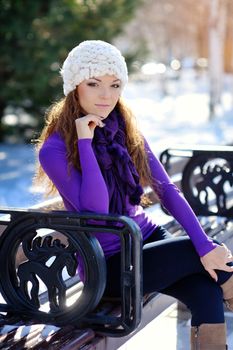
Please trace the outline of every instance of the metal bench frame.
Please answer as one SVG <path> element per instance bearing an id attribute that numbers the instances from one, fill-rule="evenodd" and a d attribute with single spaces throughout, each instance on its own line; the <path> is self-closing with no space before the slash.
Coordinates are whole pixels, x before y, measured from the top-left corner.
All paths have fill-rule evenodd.
<path id="1" fill-rule="evenodd" d="M 233 196 L 233 146 L 214 146 L 185 147 L 181 145 L 176 147 L 167 149 L 161 153 L 160 160 L 169 174 L 175 159 L 187 159 L 186 163 L 181 172 L 181 182 L 180 184 L 181 190 L 197 216 L 220 216 L 229 218 L 233 218 L 233 203 L 229 206 L 230 200 Z M 224 187 L 228 183 L 228 190 Z M 213 198 L 211 199 L 211 194 Z"/>
<path id="2" fill-rule="evenodd" d="M 0 224 L 7 226 L 0 239 L 0 291 L 7 303 L 0 304 L 0 311 L 17 314 L 26 320 L 31 319 L 43 323 L 48 323 L 60 326 L 71 324 L 78 326 L 88 326 L 101 333 L 113 336 L 122 336 L 131 333 L 138 325 L 141 319 L 142 301 L 142 260 L 141 256 L 142 240 L 140 229 L 132 219 L 123 216 L 101 215 L 86 213 L 80 214 L 62 211 L 52 212 L 6 210 L 0 210 L 0 214 L 9 215 L 11 220 L 1 220 Z M 105 259 L 101 248 L 94 234 L 99 232 L 120 235 L 121 247 L 121 306 L 119 315 L 103 315 L 93 312 L 103 296 L 106 280 L 106 272 Z M 61 272 L 65 264 L 59 264 L 52 270 L 45 266 L 46 261 L 54 255 L 62 261 L 68 257 L 70 264 L 78 259 L 74 256 L 77 252 L 83 259 L 85 270 L 85 278 L 84 287 L 80 299 L 70 308 L 65 306 L 65 287 Z M 36 289 L 38 282 L 36 276 L 40 271 L 45 271 L 50 274 L 48 280 L 52 282 L 48 286 L 48 291 L 50 308 L 49 312 L 40 311 L 38 300 L 38 290 L 33 294 L 32 289 L 30 293 L 23 280 L 21 270 L 29 277 Z M 67 237 L 68 243 L 67 247 L 58 239 L 53 240 L 51 235 L 41 238 L 36 237 L 37 230 L 41 228 L 55 230 Z M 21 245 L 27 260 L 16 267 L 16 254 Z M 58 286 L 64 286 L 58 301 L 58 291 L 54 286 L 54 277 Z"/>

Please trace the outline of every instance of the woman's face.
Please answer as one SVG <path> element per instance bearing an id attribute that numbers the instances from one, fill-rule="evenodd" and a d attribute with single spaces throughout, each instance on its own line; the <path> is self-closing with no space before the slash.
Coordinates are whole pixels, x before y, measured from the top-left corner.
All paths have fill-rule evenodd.
<path id="1" fill-rule="evenodd" d="M 90 78 L 80 83 L 76 88 L 78 93 L 79 101 L 80 105 L 85 113 L 89 114 L 93 114 L 101 117 L 106 118 L 114 108 L 120 96 L 121 92 L 121 82 L 116 76 L 112 75 L 105 75 L 103 76 Z"/>

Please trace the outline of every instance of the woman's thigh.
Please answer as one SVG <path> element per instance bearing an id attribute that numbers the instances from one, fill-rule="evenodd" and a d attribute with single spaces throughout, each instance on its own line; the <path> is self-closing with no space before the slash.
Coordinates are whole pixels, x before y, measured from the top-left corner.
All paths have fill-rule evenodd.
<path id="1" fill-rule="evenodd" d="M 206 271 L 201 263 L 200 258 L 195 249 L 189 237 L 174 237 L 167 231 L 159 226 L 155 231 L 144 243 L 142 252 L 143 256 L 143 272 L 142 276 L 143 280 L 143 294 L 159 291 L 164 289 L 189 275 L 200 273 L 210 278 L 209 274 Z M 120 252 L 107 260 L 107 283 L 106 294 L 117 296 L 120 296 Z M 217 271 L 219 285 L 229 278 L 230 274 L 223 271 Z"/>
<path id="2" fill-rule="evenodd" d="M 188 237 L 175 237 L 146 244 L 143 248 L 143 283 L 144 293 L 149 293 L 155 291 L 159 291 L 173 284 L 179 280 L 191 274 L 200 273 L 207 274 L 202 265 L 199 257 L 192 243 Z"/>
<path id="3" fill-rule="evenodd" d="M 199 258 L 193 247 L 192 243 L 190 242 L 189 238 L 184 237 L 176 238 L 170 238 L 162 239 L 145 244 L 142 251 L 143 257 L 143 272 L 142 276 L 143 280 L 143 294 L 149 293 L 163 289 L 190 274 L 201 272 L 205 273 Z M 107 281 L 106 294 L 111 295 L 120 295 L 120 258 L 121 260 L 120 252 L 107 260 Z"/>
<path id="4" fill-rule="evenodd" d="M 143 281 L 144 293 L 148 293 L 161 290 L 187 276 L 198 273 L 201 273 L 209 278 L 211 277 L 204 268 L 190 238 L 186 236 L 184 237 L 175 237 L 158 240 L 144 245 L 143 250 Z M 216 270 L 219 285 L 223 284 L 233 274 L 225 271 Z M 161 231 L 163 236 L 166 237 L 165 232 Z M 217 244 L 221 244 L 219 242 L 215 241 Z"/>

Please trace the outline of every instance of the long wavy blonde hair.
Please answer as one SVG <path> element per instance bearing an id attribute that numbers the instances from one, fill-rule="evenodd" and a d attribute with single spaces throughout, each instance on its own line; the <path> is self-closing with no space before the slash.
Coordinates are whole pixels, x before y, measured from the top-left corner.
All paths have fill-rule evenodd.
<path id="1" fill-rule="evenodd" d="M 64 139 L 66 145 L 68 164 L 73 166 L 81 171 L 78 150 L 76 145 L 77 139 L 77 134 L 76 129 L 74 126 L 74 122 L 81 114 L 81 109 L 76 91 L 74 90 L 68 94 L 68 95 L 52 105 L 50 109 L 46 112 L 45 121 L 45 125 L 40 136 L 36 141 L 36 149 L 38 153 L 47 138 L 54 132 L 58 132 Z M 137 126 L 136 120 L 130 108 L 125 103 L 121 97 L 116 106 L 120 113 L 124 119 L 126 127 L 126 143 L 128 151 L 137 170 L 140 178 L 140 184 L 143 186 L 151 186 L 151 175 L 146 154 L 144 147 L 144 140 Z M 47 176 L 38 161 L 34 182 L 35 186 L 45 182 L 46 184 L 46 195 L 54 195 L 57 191 L 53 183 Z"/>

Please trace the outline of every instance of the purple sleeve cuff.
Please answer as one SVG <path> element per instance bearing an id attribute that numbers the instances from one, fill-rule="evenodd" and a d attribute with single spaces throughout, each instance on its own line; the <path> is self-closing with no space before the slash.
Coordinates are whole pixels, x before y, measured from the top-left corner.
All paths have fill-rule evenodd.
<path id="1" fill-rule="evenodd" d="M 204 242 L 202 243 L 204 244 L 199 244 L 198 249 L 198 253 L 200 257 L 202 257 L 217 247 L 217 244 L 215 243 L 210 239 L 208 241 Z"/>

